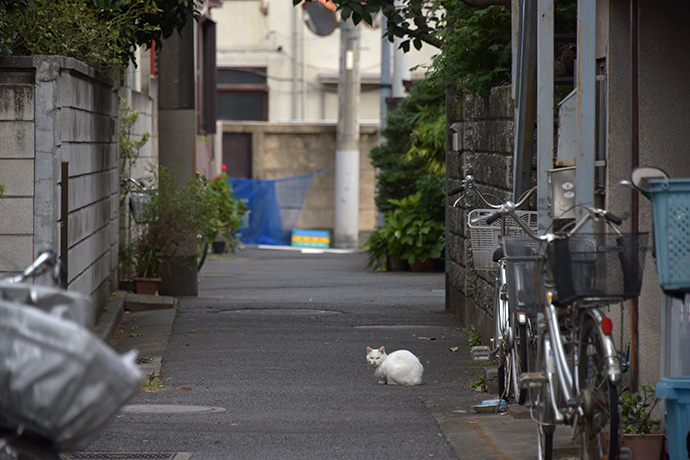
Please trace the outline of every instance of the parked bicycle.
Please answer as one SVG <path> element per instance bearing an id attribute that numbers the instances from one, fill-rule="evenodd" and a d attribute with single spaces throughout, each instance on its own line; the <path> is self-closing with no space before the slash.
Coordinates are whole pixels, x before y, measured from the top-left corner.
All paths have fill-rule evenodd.
<path id="1" fill-rule="evenodd" d="M 526 368 L 528 350 L 533 344 L 528 335 L 531 328 L 528 317 L 518 308 L 511 308 L 506 260 L 501 241 L 507 235 L 523 234 L 523 230 L 513 219 L 519 220 L 532 228 L 536 228 L 536 213 L 532 211 L 516 211 L 514 216 L 507 216 L 496 223 L 481 224 L 485 219 L 501 208 L 501 204 L 492 204 L 477 187 L 473 176 L 469 175 L 462 181 L 462 185 L 448 192 L 448 196 L 460 195 L 453 204 L 454 208 L 458 204 L 467 190 L 472 190 L 489 209 L 474 209 L 468 215 L 468 219 L 475 270 L 489 270 L 493 272 L 494 298 L 493 296 L 494 331 L 491 340 L 491 351 L 498 363 L 498 372 L 499 394 L 506 400 L 513 398 L 523 405 L 527 397 L 527 391 L 520 388 L 520 375 Z M 525 205 L 536 188 L 528 191 L 516 204 L 516 208 Z"/>
<path id="2" fill-rule="evenodd" d="M 621 379 L 621 359 L 612 334 L 613 323 L 600 308 L 639 296 L 648 233 L 622 234 L 611 224 L 620 225 L 622 220 L 603 209 L 585 208 L 588 214 L 563 234 L 548 233 L 539 237 L 526 224 L 522 226 L 529 239 L 505 237 L 504 248 L 509 255 L 517 245 L 523 247 L 530 242 L 535 243 L 531 276 L 522 282 L 531 283 L 538 306 L 535 316 L 537 335 L 537 352 L 533 370 L 521 376 L 521 387 L 528 389 L 530 413 L 538 428 L 539 459 L 552 459 L 553 433 L 558 425 L 573 426 L 573 438 L 581 445 L 581 459 L 614 459 L 618 455 L 619 423 L 617 385 Z M 585 233 L 580 231 L 595 222 L 605 222 L 612 233 Z M 515 204 L 507 201 L 489 220 L 515 214 Z"/>
<path id="3" fill-rule="evenodd" d="M 45 273 L 51 273 L 56 284 L 61 278 L 63 271 L 55 253 L 48 251 L 42 254 L 22 274 L 0 281 L 0 416 L 0 460 L 59 460 L 58 452 L 82 450 L 91 443 L 111 420 L 114 414 L 139 387 L 141 380 L 140 373 L 134 361 L 134 352 L 121 356 L 90 331 L 93 321 L 93 310 L 89 296 L 56 287 L 30 284 L 23 281 Z"/>

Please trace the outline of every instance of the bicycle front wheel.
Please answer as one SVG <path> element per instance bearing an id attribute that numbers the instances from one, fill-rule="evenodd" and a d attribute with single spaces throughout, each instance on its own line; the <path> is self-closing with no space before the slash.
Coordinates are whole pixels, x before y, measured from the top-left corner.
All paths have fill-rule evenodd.
<path id="1" fill-rule="evenodd" d="M 619 430 L 618 397 L 615 385 L 611 383 L 607 376 L 605 350 L 599 325 L 593 318 L 589 317 L 584 320 L 578 349 L 579 363 L 577 372 L 582 406 L 584 415 L 580 417 L 577 424 L 578 436 L 581 446 L 581 459 L 589 460 L 612 459 L 617 458 Z"/>

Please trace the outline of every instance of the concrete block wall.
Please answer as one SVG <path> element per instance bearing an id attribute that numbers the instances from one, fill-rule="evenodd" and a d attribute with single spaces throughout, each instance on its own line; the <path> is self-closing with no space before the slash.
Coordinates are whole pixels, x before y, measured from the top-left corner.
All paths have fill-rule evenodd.
<path id="1" fill-rule="evenodd" d="M 223 122 L 223 132 L 252 133 L 252 172 L 255 179 L 277 179 L 322 171 L 326 173 L 314 177 L 307 192 L 298 227 L 308 229 L 333 229 L 334 215 L 334 195 L 336 136 L 336 125 L 332 123 L 285 123 Z M 378 125 L 364 124 L 360 128 L 360 172 L 359 215 L 360 245 L 364 240 L 364 236 L 376 227 L 378 213 L 374 200 L 376 185 L 376 172 L 369 159 L 369 152 L 379 141 Z"/>
<path id="2" fill-rule="evenodd" d="M 64 161 L 69 163 L 68 225 L 68 288 L 91 295 L 97 308 L 104 303 L 117 285 L 117 228 L 118 214 L 117 126 L 118 106 L 117 83 L 96 73 L 93 69 L 74 59 L 54 56 L 0 57 L 0 182 L 5 188 L 5 197 L 0 200 L 0 211 L 3 215 L 0 231 L 0 273 L 14 272 L 23 269 L 44 249 L 60 250 L 61 226 L 61 166 Z"/>
<path id="3" fill-rule="evenodd" d="M 0 199 L 0 213 L 3 217 L 0 221 L 0 272 L 20 270 L 32 262 L 33 231 L 34 135 L 34 90 L 32 73 L 15 72 L 8 74 L 3 72 L 0 77 L 0 184 L 4 189 L 4 198 Z"/>
<path id="4" fill-rule="evenodd" d="M 457 187 L 466 175 L 473 174 L 477 181 L 477 186 L 487 197 L 497 203 L 512 198 L 512 156 L 514 131 L 513 108 L 510 87 L 506 86 L 493 89 L 488 99 L 461 95 L 448 102 L 449 123 L 458 137 L 457 150 L 451 150 L 447 158 L 447 165 L 449 180 L 448 189 Z M 451 310 L 465 326 L 475 328 L 479 331 L 486 345 L 493 334 L 493 281 L 491 272 L 474 270 L 467 216 L 475 208 L 487 208 L 473 192 L 468 192 L 456 208 L 452 207 L 454 200 L 449 202 L 447 247 L 448 255 L 449 290 L 448 295 Z"/>

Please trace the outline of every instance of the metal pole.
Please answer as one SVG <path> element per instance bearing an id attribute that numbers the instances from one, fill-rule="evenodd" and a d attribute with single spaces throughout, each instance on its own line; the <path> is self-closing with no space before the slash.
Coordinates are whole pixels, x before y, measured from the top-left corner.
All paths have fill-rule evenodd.
<path id="1" fill-rule="evenodd" d="M 61 180 L 60 184 L 61 194 L 61 208 L 60 212 L 61 216 L 60 237 L 60 260 L 65 271 L 61 274 L 60 284 L 63 289 L 67 289 L 69 264 L 68 257 L 69 246 L 68 229 L 69 203 L 69 162 L 63 162 L 61 164 Z"/>
<path id="2" fill-rule="evenodd" d="M 533 154 L 533 143 L 535 120 L 536 100 L 537 37 L 536 14 L 536 6 L 535 2 L 523 0 L 520 9 L 520 25 L 518 49 L 517 79 L 515 117 L 514 161 L 513 182 L 513 197 L 516 202 L 520 195 L 529 189 Z M 547 209 L 538 208 L 540 221 L 547 217 Z"/>
<path id="3" fill-rule="evenodd" d="M 337 128 L 335 172 L 334 243 L 335 248 L 353 249 L 358 247 L 359 219 L 359 125 L 360 65 L 359 55 L 360 41 L 360 26 L 349 21 L 346 23 L 340 22 L 340 77 L 338 87 L 339 113 Z"/>
<path id="4" fill-rule="evenodd" d="M 386 118 L 387 112 L 387 99 L 391 97 L 391 43 L 385 36 L 381 40 L 381 66 L 380 89 L 380 134 L 386 128 L 387 124 Z M 386 31 L 387 23 L 387 19 L 384 15 L 382 18 L 381 29 Z M 385 144 L 385 139 L 381 136 L 381 144 Z"/>
<path id="5" fill-rule="evenodd" d="M 630 9 L 630 27 L 631 47 L 630 51 L 631 67 L 631 170 L 639 165 L 639 62 L 638 58 L 639 34 L 638 28 L 639 24 L 639 11 L 638 0 L 631 0 Z M 639 313 L 639 300 L 636 296 L 631 302 L 630 315 L 630 391 L 636 393 L 639 389 L 639 333 L 638 329 Z M 631 232 L 635 233 L 639 231 L 639 192 L 631 190 Z"/>
<path id="6" fill-rule="evenodd" d="M 594 203 L 594 173 L 596 142 L 595 116 L 596 112 L 596 57 L 595 53 L 596 33 L 596 0 L 578 0 L 577 25 L 577 106 L 578 140 L 577 177 L 576 199 L 579 205 L 591 207 Z M 582 207 L 578 207 L 576 214 L 578 220 L 583 219 L 586 212 Z M 584 232 L 592 232 L 592 226 L 589 221 L 583 229 Z"/>
<path id="7" fill-rule="evenodd" d="M 381 40 L 381 66 L 380 89 L 380 124 L 379 131 L 380 145 L 386 145 L 386 139 L 383 133 L 387 126 L 388 99 L 391 98 L 392 89 L 391 76 L 391 42 L 384 36 Z M 377 226 L 384 226 L 384 213 L 379 211 L 377 218 Z M 381 30 L 386 30 L 387 26 L 387 18 L 382 15 Z"/>
<path id="8" fill-rule="evenodd" d="M 538 182 L 537 197 L 539 234 L 545 234 L 551 225 L 551 218 L 548 212 L 548 197 L 549 193 L 548 178 L 548 170 L 553 169 L 554 135 L 554 30 L 555 17 L 553 0 L 538 0 L 537 43 L 537 149 L 538 153 L 537 160 Z"/>

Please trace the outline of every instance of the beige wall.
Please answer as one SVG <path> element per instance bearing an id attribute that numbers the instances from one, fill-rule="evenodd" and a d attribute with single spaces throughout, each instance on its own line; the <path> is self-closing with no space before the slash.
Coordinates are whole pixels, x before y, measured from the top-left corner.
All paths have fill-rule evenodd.
<path id="1" fill-rule="evenodd" d="M 690 164 L 687 147 L 690 143 L 687 112 L 690 105 L 690 47 L 690 32 L 684 21 L 690 13 L 690 5 L 682 1 L 670 1 L 662 8 L 653 0 L 640 0 L 639 53 L 639 113 L 640 165 L 662 167 L 674 177 L 690 177 Z M 607 46 L 608 113 L 607 139 L 608 161 L 608 183 L 607 206 L 616 214 L 627 216 L 631 213 L 630 194 L 617 185 L 620 180 L 628 177 L 631 169 L 630 38 L 630 2 L 622 0 L 610 0 L 608 14 L 601 18 L 609 20 L 605 27 L 606 35 L 602 40 Z M 639 323 L 640 383 L 655 384 L 664 372 L 664 342 L 670 339 L 664 332 L 663 318 L 666 299 L 658 284 L 655 259 L 649 254 L 645 268 L 643 290 L 639 303 Z M 640 197 L 640 230 L 652 232 L 651 205 L 647 199 Z M 624 341 L 629 340 L 629 310 L 624 312 L 622 328 L 625 333 Z"/>
<path id="2" fill-rule="evenodd" d="M 314 177 L 308 190 L 298 227 L 308 229 L 333 229 L 334 207 L 334 173 L 336 142 L 336 125 L 328 123 L 311 124 L 307 123 L 283 124 L 240 122 L 224 122 L 221 129 L 225 133 L 251 133 L 253 154 L 252 165 L 253 179 L 277 179 L 322 171 L 326 173 Z M 373 125 L 362 125 L 360 129 L 360 183 L 359 226 L 360 232 L 368 232 L 375 229 L 377 214 L 374 198 L 376 182 L 375 171 L 369 159 L 369 150 L 378 143 L 378 127 Z"/>
<path id="3" fill-rule="evenodd" d="M 290 0 L 235 0 L 223 2 L 222 8 L 213 8 L 211 12 L 213 20 L 217 22 L 217 67 L 266 67 L 269 89 L 269 122 L 284 121 L 335 120 L 337 116 L 337 98 L 334 91 L 336 84 L 324 84 L 323 78 L 329 75 L 329 82 L 338 75 L 340 42 L 337 28 L 331 35 L 324 37 L 315 36 L 306 26 L 302 19 L 302 7 L 294 7 Z M 361 74 L 370 76 L 378 86 L 381 57 L 381 29 L 363 27 L 360 44 Z M 378 121 L 380 112 L 379 89 L 364 85 L 360 101 L 360 121 Z M 408 54 L 409 66 L 428 64 L 432 55 L 437 54 L 440 50 L 425 44 L 419 52 L 413 48 Z M 423 75 L 424 69 L 418 71 L 418 77 Z M 264 11 L 262 5 L 268 6 Z"/>

